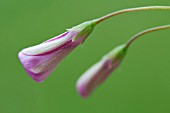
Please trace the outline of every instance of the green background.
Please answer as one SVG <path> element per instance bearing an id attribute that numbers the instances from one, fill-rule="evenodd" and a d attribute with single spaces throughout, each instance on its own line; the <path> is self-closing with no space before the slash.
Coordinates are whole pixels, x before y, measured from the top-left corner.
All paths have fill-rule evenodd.
<path id="1" fill-rule="evenodd" d="M 101 87 L 97 88 L 93 94 L 88 99 L 82 99 L 77 93 L 75 85 L 77 80 L 82 73 L 101 58 L 106 53 L 116 46 L 123 43 L 133 35 L 145 29 L 166 24 L 170 24 L 170 11 L 146 11 L 135 13 L 130 13 L 118 16 L 108 20 L 98 25 L 92 34 L 88 38 L 83 45 L 78 47 L 69 55 L 62 62 L 45 82 L 41 83 L 34 82 L 26 73 L 20 63 L 17 56 L 18 52 L 23 48 L 37 44 L 57 35 L 64 32 L 66 28 L 69 28 L 85 21 L 90 20 L 120 9 L 132 7 L 155 5 L 170 5 L 170 0 L 85 0 L 35 0 L 0 0 L 0 83 L 0 113 L 170 113 L 170 50 L 169 52 L 170 44 L 170 30 L 165 30 L 148 34 L 137 40 L 129 50 L 127 55 L 121 65 L 107 80 Z"/>

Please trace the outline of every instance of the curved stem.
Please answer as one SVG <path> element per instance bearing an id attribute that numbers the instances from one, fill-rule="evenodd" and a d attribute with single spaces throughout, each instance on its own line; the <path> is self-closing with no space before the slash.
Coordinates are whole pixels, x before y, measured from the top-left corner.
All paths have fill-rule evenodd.
<path id="1" fill-rule="evenodd" d="M 97 24 L 111 17 L 121 14 L 131 12 L 141 11 L 146 10 L 170 10 L 170 6 L 145 6 L 147 7 L 143 7 L 131 8 L 120 10 L 117 11 L 106 15 L 97 19 L 95 19 L 95 23 Z"/>
<path id="2" fill-rule="evenodd" d="M 146 34 L 152 32 L 156 31 L 170 28 L 170 24 L 168 25 L 166 25 L 152 28 L 145 30 L 135 35 L 129 40 L 128 40 L 126 44 L 126 48 L 128 48 L 132 43 L 133 42 L 138 38 L 141 36 Z"/>

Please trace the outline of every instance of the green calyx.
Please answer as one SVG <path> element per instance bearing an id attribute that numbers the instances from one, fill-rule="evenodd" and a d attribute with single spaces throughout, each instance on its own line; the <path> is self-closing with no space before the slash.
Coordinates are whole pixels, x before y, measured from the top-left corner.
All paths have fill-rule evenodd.
<path id="1" fill-rule="evenodd" d="M 71 31 L 81 31 L 71 40 L 74 42 L 78 40 L 79 38 L 83 38 L 85 42 L 86 37 L 88 37 L 90 35 L 94 28 L 96 24 L 96 21 L 94 20 L 90 21 L 88 21 L 74 27 L 68 30 Z"/>
<path id="2" fill-rule="evenodd" d="M 113 62 L 118 60 L 122 60 L 124 57 L 126 53 L 127 49 L 126 45 L 125 44 L 123 45 L 118 46 L 111 51 L 103 57 L 106 59 L 110 59 L 114 61 Z"/>

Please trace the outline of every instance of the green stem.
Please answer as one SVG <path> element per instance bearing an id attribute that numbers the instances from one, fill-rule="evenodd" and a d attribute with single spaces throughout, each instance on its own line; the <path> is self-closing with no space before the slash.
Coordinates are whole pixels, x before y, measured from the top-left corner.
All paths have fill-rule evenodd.
<path id="1" fill-rule="evenodd" d="M 170 10 L 170 6 L 146 6 L 144 7 L 130 8 L 116 11 L 116 12 L 111 13 L 99 18 L 94 20 L 95 23 L 97 24 L 109 18 L 117 15 L 126 13 L 131 12 L 141 11 L 146 10 Z"/>
<path id="2" fill-rule="evenodd" d="M 129 40 L 128 40 L 126 44 L 126 48 L 128 48 L 132 43 L 133 42 L 141 36 L 146 34 L 152 32 L 160 30 L 169 29 L 170 28 L 170 24 L 168 25 L 166 25 L 152 28 L 145 30 L 135 35 Z"/>

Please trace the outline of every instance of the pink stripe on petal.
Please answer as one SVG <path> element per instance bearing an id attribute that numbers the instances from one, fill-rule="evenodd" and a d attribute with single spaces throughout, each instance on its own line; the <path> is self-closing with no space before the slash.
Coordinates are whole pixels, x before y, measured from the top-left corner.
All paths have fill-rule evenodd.
<path id="1" fill-rule="evenodd" d="M 69 32 L 68 31 L 64 33 L 59 35 L 60 36 L 57 36 L 48 40 L 42 43 L 44 43 L 50 42 L 56 40 L 60 38 L 62 38 L 68 34 Z"/>
<path id="2" fill-rule="evenodd" d="M 32 56 L 45 54 L 51 52 L 51 51 L 55 51 L 56 49 L 61 47 L 62 46 L 66 44 L 72 40 L 72 38 L 76 36 L 78 32 L 72 31 L 68 32 L 70 33 L 66 33 L 68 34 L 63 36 L 63 37 L 53 41 L 48 41 L 50 42 L 43 43 L 30 47 L 26 48 L 22 50 L 24 54 Z"/>

